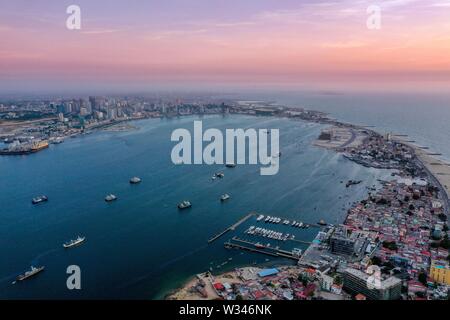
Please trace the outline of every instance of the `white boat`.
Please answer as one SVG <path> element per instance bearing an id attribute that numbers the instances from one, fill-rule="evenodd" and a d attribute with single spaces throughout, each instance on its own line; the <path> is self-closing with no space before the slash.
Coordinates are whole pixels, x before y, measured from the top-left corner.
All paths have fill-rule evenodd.
<path id="1" fill-rule="evenodd" d="M 64 249 L 65 248 L 69 248 L 80 245 L 85 241 L 85 237 L 78 236 L 76 239 L 70 240 L 70 241 L 63 244 Z"/>
<path id="2" fill-rule="evenodd" d="M 193 205 L 190 202 L 190 201 L 185 200 L 183 201 L 176 206 L 180 209 L 186 209 L 191 207 Z"/>
<path id="3" fill-rule="evenodd" d="M 117 198 L 114 194 L 110 194 L 106 196 L 105 199 L 106 202 L 109 202 L 117 200 Z"/>
<path id="4" fill-rule="evenodd" d="M 138 177 L 134 177 L 130 179 L 130 184 L 137 184 L 141 182 L 142 180 Z"/>

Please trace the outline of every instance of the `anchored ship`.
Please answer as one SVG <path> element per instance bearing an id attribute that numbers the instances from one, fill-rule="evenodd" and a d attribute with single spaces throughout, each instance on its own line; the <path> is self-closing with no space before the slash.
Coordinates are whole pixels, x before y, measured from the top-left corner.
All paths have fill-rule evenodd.
<path id="1" fill-rule="evenodd" d="M 193 205 L 190 202 L 190 201 L 185 200 L 183 201 L 182 202 L 178 204 L 178 208 L 181 209 L 186 209 L 191 207 Z"/>
<path id="2" fill-rule="evenodd" d="M 139 184 L 142 180 L 138 177 L 134 177 L 130 179 L 130 184 Z"/>
<path id="3" fill-rule="evenodd" d="M 13 284 L 17 281 L 22 281 L 34 276 L 44 270 L 45 268 L 44 266 L 38 267 L 31 266 L 30 270 L 25 272 L 25 273 L 18 276 L 17 275 L 16 281 L 13 282 Z"/>
<path id="4" fill-rule="evenodd" d="M 106 196 L 105 199 L 106 202 L 111 202 L 117 200 L 117 198 L 114 194 L 110 194 Z"/>
<path id="5" fill-rule="evenodd" d="M 39 203 L 48 201 L 48 197 L 44 195 L 40 196 L 39 196 L 32 199 L 32 204 L 37 204 Z"/>
<path id="6" fill-rule="evenodd" d="M 85 241 L 85 237 L 78 236 L 76 239 L 73 239 L 68 242 L 64 243 L 63 246 L 65 248 L 69 248 L 80 245 Z"/>

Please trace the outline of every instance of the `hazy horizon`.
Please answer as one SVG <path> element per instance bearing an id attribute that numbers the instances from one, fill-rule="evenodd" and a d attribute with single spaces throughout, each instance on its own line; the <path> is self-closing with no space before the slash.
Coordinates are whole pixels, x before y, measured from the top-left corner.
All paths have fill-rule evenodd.
<path id="1" fill-rule="evenodd" d="M 21 0 L 12 2 L 0 0 L 0 94 L 102 92 L 119 90 L 123 92 L 137 92 L 166 89 L 235 91 L 240 89 L 337 90 L 406 92 L 410 91 L 436 92 L 448 90 L 450 82 L 450 0 L 388 0 L 382 1 L 362 0 L 355 1 L 311 0 L 249 0 L 238 4 L 222 0 L 199 0 L 191 3 L 181 0 L 116 2 L 77 0 L 52 2 L 47 0 L 32 2 Z M 66 29 L 66 8 L 74 3 L 81 8 L 81 30 Z M 371 14 L 366 10 L 372 5 L 380 5 L 381 29 L 370 30 L 365 23 Z"/>

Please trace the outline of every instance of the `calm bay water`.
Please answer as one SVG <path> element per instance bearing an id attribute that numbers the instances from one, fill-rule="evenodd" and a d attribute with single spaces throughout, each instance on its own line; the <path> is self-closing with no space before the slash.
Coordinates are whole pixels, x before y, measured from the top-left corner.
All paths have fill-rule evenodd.
<path id="1" fill-rule="evenodd" d="M 169 155 L 174 144 L 170 140 L 170 134 L 174 129 L 182 127 L 192 130 L 195 117 L 175 119 L 153 119 L 134 122 L 140 130 L 125 132 L 98 132 L 66 141 L 47 150 L 30 156 L 0 158 L 1 203 L 0 210 L 0 298 L 139 298 L 143 299 L 160 298 L 195 274 L 212 268 L 214 272 L 222 272 L 237 266 L 255 263 L 290 263 L 286 260 L 266 260 L 266 256 L 223 249 L 223 243 L 231 234 L 209 245 L 206 240 L 249 212 L 254 211 L 315 223 L 320 219 L 333 223 L 341 222 L 350 203 L 365 197 L 365 186 L 376 184 L 376 179 L 389 177 L 390 172 L 364 168 L 346 160 L 338 154 L 312 146 L 312 142 L 322 129 L 321 125 L 281 119 L 244 116 L 209 116 L 202 118 L 204 128 L 279 128 L 282 154 L 279 173 L 274 176 L 260 176 L 258 165 L 239 165 L 232 169 L 217 165 L 173 165 Z M 66 290 L 66 267 L 72 264 L 80 265 L 82 272 L 82 291 Z M 46 270 L 36 277 L 15 285 L 10 284 L 15 276 L 32 265 L 46 265 Z M 86 244 L 66 251 L 61 244 L 79 234 L 87 236 Z M 31 197 L 44 193 L 49 196 L 49 202 L 38 206 L 31 205 Z M 310 229 L 297 232 L 297 239 L 312 240 L 318 230 Z M 183 199 L 190 199 L 194 208 L 179 212 L 175 205 Z M 347 189 L 341 182 L 350 179 L 363 179 L 363 184 Z M 105 203 L 104 196 L 109 193 L 115 193 L 119 199 L 114 203 Z M 129 185 L 128 180 L 133 176 L 139 176 L 144 181 L 139 185 Z M 225 179 L 212 181 L 211 176 L 219 170 L 225 172 Z M 219 196 L 227 192 L 232 196 L 228 202 L 220 203 Z M 243 230 L 255 221 L 249 221 L 237 231 Z"/>

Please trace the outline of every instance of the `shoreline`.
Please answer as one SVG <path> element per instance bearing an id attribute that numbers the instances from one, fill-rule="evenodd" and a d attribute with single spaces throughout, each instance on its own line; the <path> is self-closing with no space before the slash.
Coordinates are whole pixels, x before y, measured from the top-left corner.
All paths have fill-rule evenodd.
<path id="1" fill-rule="evenodd" d="M 318 143 L 319 137 L 314 143 L 316 146 L 333 150 L 337 153 L 341 154 L 349 160 L 365 166 L 380 169 L 398 169 L 401 171 L 406 171 L 404 166 L 396 166 L 382 165 L 378 166 L 368 162 L 361 163 L 349 157 L 344 156 L 347 150 L 359 145 L 371 137 L 376 137 L 386 142 L 392 141 L 408 148 L 412 151 L 413 156 L 410 161 L 414 163 L 425 172 L 430 185 L 436 186 L 439 190 L 438 197 L 442 202 L 444 215 L 448 215 L 450 206 L 449 199 L 450 171 L 450 165 L 428 154 L 418 146 L 409 143 L 401 139 L 395 138 L 386 138 L 381 134 L 375 130 L 348 123 L 344 123 L 339 121 L 330 119 L 325 116 L 324 118 L 312 120 L 303 120 L 307 122 L 314 122 L 333 126 L 327 130 L 337 128 L 342 131 L 343 128 L 352 131 L 351 136 L 347 141 L 343 141 L 343 144 L 329 145 Z M 181 286 L 165 295 L 165 299 L 177 299 L 195 285 L 197 277 L 192 277 Z M 355 204 L 352 204 L 349 208 L 346 216 L 342 224 L 346 224 L 350 214 L 351 210 L 355 208 Z M 231 275 L 238 270 L 238 268 L 234 271 L 229 271 L 215 276 L 219 278 Z M 367 133 L 366 137 L 360 138 L 355 131 Z M 298 266 L 281 265 L 280 268 L 289 268 L 298 269 Z M 435 167 L 439 167 L 444 174 L 439 174 Z M 240 269 L 251 268 L 249 265 Z M 366 194 L 370 197 L 371 191 Z M 191 296 L 190 299 L 199 299 Z M 221 298 L 218 294 L 215 298 Z M 400 176 L 406 173 L 402 172 Z M 398 181 L 394 179 L 391 181 Z M 310 245 L 307 250 L 311 247 Z"/>

